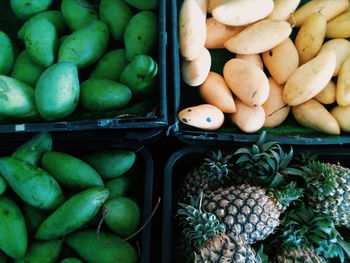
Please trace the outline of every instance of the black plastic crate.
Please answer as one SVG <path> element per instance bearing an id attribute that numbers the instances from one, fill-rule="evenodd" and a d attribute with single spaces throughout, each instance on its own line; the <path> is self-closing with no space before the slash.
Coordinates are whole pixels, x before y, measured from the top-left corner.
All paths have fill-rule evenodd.
<path id="1" fill-rule="evenodd" d="M 88 112 L 72 114 L 61 121 L 33 123 L 29 122 L 19 122 L 8 124 L 0 124 L 0 133 L 28 132 L 49 131 L 75 131 L 105 129 L 119 129 L 117 130 L 134 129 L 140 130 L 145 129 L 156 129 L 160 130 L 168 125 L 167 93 L 166 82 L 166 63 L 167 59 L 166 52 L 167 48 L 166 7 L 166 0 L 159 0 L 158 9 L 154 11 L 157 13 L 159 20 L 158 26 L 159 30 L 158 41 L 158 50 L 155 52 L 158 65 L 158 86 L 154 95 L 146 100 L 131 105 L 131 114 L 126 114 L 124 109 L 122 109 L 101 114 Z M 20 25 L 17 20 L 14 24 L 5 28 L 0 23 L 0 30 L 3 30 L 10 35 L 11 39 L 15 41 L 16 34 L 10 30 L 19 29 Z M 145 108 L 150 109 L 149 112 L 142 115 L 137 114 L 137 108 Z M 54 1 L 53 5 L 57 10 L 60 5 L 60 1 Z M 8 2 L 3 6 L 10 8 Z M 0 17 L 0 21 L 6 19 Z"/>
<path id="2" fill-rule="evenodd" d="M 302 126 L 295 121 L 291 116 L 281 125 L 277 128 L 263 128 L 259 131 L 251 134 L 243 133 L 231 123 L 227 119 L 221 129 L 214 131 L 205 131 L 182 124 L 177 118 L 177 114 L 184 108 L 205 103 L 201 99 L 197 88 L 188 86 L 182 81 L 181 74 L 181 59 L 178 32 L 178 16 L 183 0 L 171 0 L 169 11 L 171 18 L 172 31 L 171 32 L 171 46 L 173 51 L 171 59 L 172 67 L 172 76 L 173 92 L 172 96 L 173 100 L 171 116 L 171 125 L 168 132 L 173 134 L 182 141 L 188 144 L 200 145 L 207 144 L 226 145 L 227 143 L 242 142 L 255 142 L 259 133 L 264 129 L 267 133 L 267 140 L 275 140 L 283 144 L 307 145 L 346 144 L 350 143 L 350 134 L 343 132 L 338 136 L 324 134 Z M 209 51 L 212 55 L 212 70 L 218 73 L 222 72 L 224 62 L 235 55 L 224 49 L 213 49 Z M 302 0 L 300 4 L 301 6 L 310 0 Z M 295 36 L 295 31 L 291 37 Z"/>
<path id="3" fill-rule="evenodd" d="M 182 182 L 187 171 L 209 154 L 212 150 L 216 150 L 220 149 L 223 153 L 233 153 L 235 149 L 239 149 L 237 144 L 237 148 L 229 147 L 224 147 L 220 148 L 216 147 L 198 147 L 196 146 L 186 147 L 172 154 L 168 160 L 165 167 L 164 172 L 163 199 L 163 210 L 162 243 L 162 263 L 182 262 L 180 257 L 175 252 L 176 238 L 179 237 L 180 233 L 175 220 L 176 210 L 178 207 L 176 203 L 175 196 L 177 190 Z M 317 154 L 320 160 L 337 163 L 338 162 L 345 166 L 349 167 L 350 163 L 350 148 L 322 147 L 315 146 L 313 147 L 299 147 L 297 146 L 293 148 L 295 152 L 308 152 L 312 154 Z"/>
<path id="4" fill-rule="evenodd" d="M 94 134 L 77 134 L 57 133 L 51 135 L 53 143 L 53 150 L 70 154 L 76 157 L 103 150 L 118 149 L 128 149 L 136 152 L 136 159 L 135 164 L 142 169 L 142 173 L 138 175 L 140 180 L 132 187 L 130 192 L 127 196 L 135 199 L 140 207 L 141 215 L 140 227 L 143 226 L 141 231 L 129 241 L 139 253 L 139 258 L 137 262 L 142 263 L 147 263 L 151 262 L 151 237 L 152 228 L 151 219 L 152 218 L 153 190 L 154 161 L 151 153 L 146 147 L 134 141 L 128 141 L 121 137 L 113 136 L 106 136 L 102 139 Z M 16 148 L 31 138 L 34 134 L 27 133 L 9 136 L 0 140 L 1 156 L 10 156 Z"/>

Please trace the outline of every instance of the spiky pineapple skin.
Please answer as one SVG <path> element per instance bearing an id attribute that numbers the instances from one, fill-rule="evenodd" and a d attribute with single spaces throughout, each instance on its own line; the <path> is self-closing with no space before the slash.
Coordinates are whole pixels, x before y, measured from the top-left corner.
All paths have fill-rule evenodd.
<path id="1" fill-rule="evenodd" d="M 226 225 L 226 229 L 244 238 L 248 244 L 252 244 L 264 239 L 275 231 L 280 222 L 279 217 L 281 213 L 273 197 L 268 196 L 265 189 L 259 187 L 247 185 L 240 185 L 238 186 L 232 186 L 228 188 L 221 188 L 203 197 L 203 207 L 205 210 L 214 214 Z"/>
<path id="2" fill-rule="evenodd" d="M 197 263 L 212 263 L 216 262 L 235 263 L 258 263 L 260 262 L 256 257 L 255 253 L 249 245 L 245 243 L 243 239 L 233 234 L 220 234 L 207 242 L 203 248 L 201 248 L 198 254 L 196 254 L 194 262 Z"/>
<path id="3" fill-rule="evenodd" d="M 311 248 L 311 249 L 307 248 L 303 247 L 305 248 L 294 248 L 284 252 L 283 254 L 279 255 L 276 256 L 275 263 L 326 263 L 326 260 L 322 257 L 316 254 L 315 250 Z"/>
<path id="4" fill-rule="evenodd" d="M 333 170 L 336 181 L 336 184 L 332 193 L 326 196 L 321 195 L 317 193 L 311 194 L 309 201 L 315 212 L 325 214 L 332 215 L 336 226 L 350 226 L 350 169 L 337 164 L 326 163 Z"/>

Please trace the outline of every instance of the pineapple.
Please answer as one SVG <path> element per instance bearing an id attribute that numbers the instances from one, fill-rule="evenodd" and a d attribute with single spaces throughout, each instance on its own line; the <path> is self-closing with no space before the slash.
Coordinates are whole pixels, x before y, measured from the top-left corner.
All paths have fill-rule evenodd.
<path id="1" fill-rule="evenodd" d="M 265 238 L 274 232 L 279 223 L 280 214 L 286 209 L 291 202 L 299 198 L 302 193 L 301 189 L 296 189 L 296 184 L 293 182 L 288 185 L 283 187 L 279 191 L 274 189 L 267 190 L 261 187 L 246 185 L 232 186 L 228 188 L 221 188 L 203 197 L 203 208 L 207 211 L 216 215 L 221 222 L 224 223 L 226 228 L 230 231 L 244 238 L 248 244 L 252 244 Z"/>
<path id="2" fill-rule="evenodd" d="M 275 258 L 275 263 L 324 263 L 329 259 L 339 258 L 341 262 L 344 262 L 344 252 L 349 253 L 347 248 L 348 244 L 344 241 L 342 237 L 335 227 L 331 215 L 317 215 L 311 208 L 306 207 L 304 203 L 299 203 L 297 208 L 288 211 L 281 221 L 279 232 L 272 242 L 273 246 L 274 246 L 273 251 L 282 251 Z"/>
<path id="3" fill-rule="evenodd" d="M 304 173 L 301 174 L 305 180 L 309 205 L 313 208 L 315 212 L 327 215 L 332 215 L 336 226 L 345 226 L 350 227 L 350 169 L 337 164 L 323 163 L 319 161 L 310 161 L 304 168 Z"/>
<path id="4" fill-rule="evenodd" d="M 201 165 L 193 167 L 186 175 L 182 185 L 178 194 L 179 198 L 177 199 L 181 202 L 185 202 L 189 196 L 198 196 L 202 192 L 207 193 L 220 187 L 224 185 L 228 181 L 230 173 L 232 173 L 231 168 L 233 165 L 229 163 L 229 162 L 232 157 L 231 155 L 223 155 L 220 151 L 216 152 L 212 152 L 211 157 L 205 158 Z"/>
<path id="5" fill-rule="evenodd" d="M 178 210 L 178 215 L 183 217 L 183 221 L 184 228 L 183 235 L 186 239 L 185 243 L 190 243 L 194 249 L 193 254 L 195 260 L 191 262 L 200 263 L 225 262 L 230 263 L 260 263 L 261 261 L 257 258 L 253 250 L 242 238 L 231 232 L 227 232 L 224 224 L 222 224 L 214 214 L 202 211 L 201 202 L 198 209 L 193 206 L 179 203 L 182 208 Z"/>

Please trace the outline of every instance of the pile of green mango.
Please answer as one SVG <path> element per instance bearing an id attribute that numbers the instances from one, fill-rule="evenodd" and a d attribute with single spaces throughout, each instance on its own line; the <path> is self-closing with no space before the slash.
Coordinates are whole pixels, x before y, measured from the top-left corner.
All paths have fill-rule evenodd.
<path id="1" fill-rule="evenodd" d="M 140 208 L 134 198 L 125 197 L 130 194 L 139 172 L 135 152 L 124 149 L 118 149 L 106 150 L 87 154 L 79 158 L 69 154 L 52 150 L 52 139 L 49 133 L 42 132 L 36 135 L 15 150 L 11 156 L 0 157 L 0 263 L 12 262 L 19 263 L 76 263 L 80 262 L 95 263 L 135 263 L 138 259 L 138 254 L 133 244 L 125 240 L 130 238 L 140 229 Z"/>
<path id="2" fill-rule="evenodd" d="M 155 11 L 158 5 L 158 0 L 63 0 L 58 1 L 48 0 L 5 0 L 10 2 L 8 11 L 12 13 L 22 24 L 15 39 L 8 37 L 14 33 L 0 31 L 0 122 L 21 121 L 57 121 L 67 118 L 74 112 L 105 112 L 113 110 L 123 109 L 130 105 L 150 98 L 154 92 L 157 84 L 158 65 L 153 56 L 157 54 L 158 18 Z"/>

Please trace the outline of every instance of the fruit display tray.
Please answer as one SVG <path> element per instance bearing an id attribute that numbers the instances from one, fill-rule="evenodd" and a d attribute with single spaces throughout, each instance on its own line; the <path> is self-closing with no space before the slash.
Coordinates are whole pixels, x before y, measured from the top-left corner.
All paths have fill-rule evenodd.
<path id="1" fill-rule="evenodd" d="M 176 240 L 180 233 L 177 227 L 175 217 L 177 205 L 175 199 L 176 192 L 189 169 L 199 162 L 213 150 L 215 151 L 219 150 L 224 153 L 232 153 L 241 146 L 247 146 L 247 144 L 239 143 L 234 147 L 204 147 L 194 146 L 186 147 L 172 154 L 165 165 L 164 172 L 163 197 L 164 206 L 163 209 L 162 244 L 162 262 L 165 263 L 182 262 L 181 260 L 175 252 Z M 350 160 L 350 148 L 344 148 L 317 146 L 308 147 L 299 145 L 294 147 L 293 148 L 295 152 L 308 152 L 312 154 L 317 154 L 319 160 L 348 165 Z M 175 259 L 179 259 L 176 262 Z"/>
<path id="2" fill-rule="evenodd" d="M 166 15 L 166 0 L 160 0 L 158 10 L 155 10 L 159 19 L 158 23 L 159 27 L 158 44 L 158 49 L 156 52 L 156 60 L 158 64 L 158 84 L 156 93 L 153 97 L 143 101 L 135 103 L 127 108 L 103 113 L 87 112 L 75 113 L 61 121 L 33 123 L 28 122 L 24 123 L 15 122 L 8 124 L 0 124 L 0 133 L 11 133 L 47 131 L 75 131 L 105 129 L 117 129 L 119 130 L 134 129 L 138 130 L 149 129 L 159 130 L 167 126 L 168 122 L 167 101 L 166 76 L 166 62 L 167 58 L 166 53 L 167 48 Z M 0 17 L 0 31 L 6 32 L 12 39 L 16 39 L 16 32 L 20 27 L 22 23 L 12 17 L 12 12 L 7 12 L 7 15 Z M 0 10 L 7 10 L 10 8 L 8 0 L 0 8 Z"/>
<path id="3" fill-rule="evenodd" d="M 343 132 L 338 136 L 324 134 L 302 126 L 295 121 L 291 114 L 283 124 L 273 128 L 261 128 L 257 133 L 248 134 L 242 132 L 229 121 L 225 121 L 224 125 L 219 129 L 215 131 L 206 131 L 191 127 L 183 124 L 178 120 L 177 115 L 182 109 L 192 106 L 203 104 L 203 100 L 200 97 L 199 92 L 197 87 L 191 87 L 187 85 L 182 81 L 180 67 L 181 69 L 181 61 L 178 32 L 178 14 L 183 0 L 171 0 L 169 11 L 172 25 L 171 40 L 172 55 L 171 59 L 172 67 L 172 84 L 173 92 L 171 95 L 173 102 L 171 116 L 172 123 L 169 129 L 170 132 L 184 142 L 188 144 L 196 145 L 201 144 L 219 144 L 224 145 L 228 143 L 234 144 L 234 142 L 255 142 L 259 133 L 264 130 L 267 132 L 267 140 L 274 140 L 280 143 L 285 144 L 304 145 L 302 144 L 313 145 L 340 144 L 345 144 L 350 143 L 350 134 Z M 220 74 L 222 74 L 223 67 L 226 61 L 235 56 L 225 49 L 211 49 L 210 52 L 212 60 L 211 70 Z M 291 38 L 296 37 L 296 32 L 294 29 Z M 310 0 L 302 0 L 301 5 L 309 1 Z"/>
<path id="4" fill-rule="evenodd" d="M 128 149 L 135 152 L 136 156 L 137 174 L 140 178 L 135 185 L 131 187 L 129 197 L 134 198 L 141 208 L 141 221 L 139 229 L 142 230 L 129 241 L 137 249 L 139 256 L 138 263 L 147 263 L 151 262 L 151 226 L 153 195 L 153 186 L 154 164 L 152 155 L 147 148 L 135 141 L 129 141 L 115 135 L 111 136 L 106 135 L 102 138 L 91 133 L 78 134 L 72 133 L 51 133 L 53 144 L 53 150 L 70 154 L 77 157 L 98 151 L 116 149 Z M 1 156 L 11 155 L 15 149 L 31 138 L 34 135 L 30 133 L 24 133 L 20 134 L 4 135 L 0 141 Z M 106 224 L 102 224 L 103 229 Z"/>

